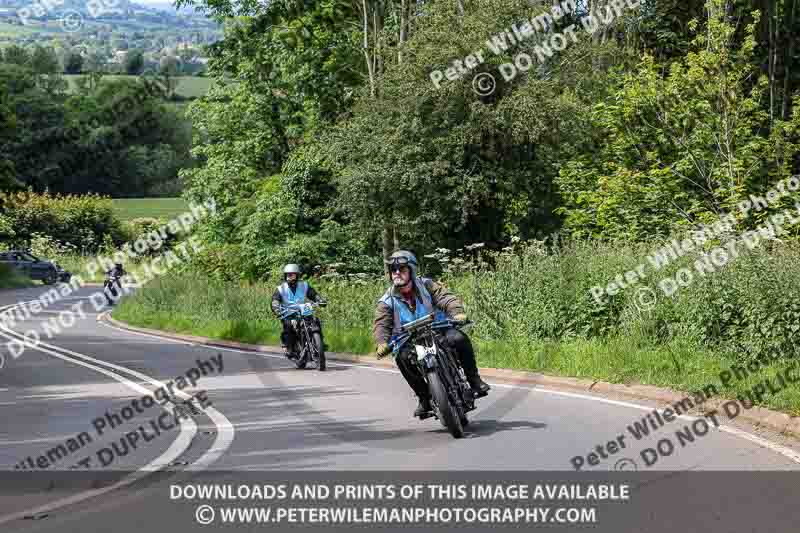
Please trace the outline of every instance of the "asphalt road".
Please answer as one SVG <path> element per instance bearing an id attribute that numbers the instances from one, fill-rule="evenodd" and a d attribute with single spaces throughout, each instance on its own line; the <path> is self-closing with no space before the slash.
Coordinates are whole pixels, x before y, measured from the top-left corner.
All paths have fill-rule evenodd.
<path id="1" fill-rule="evenodd" d="M 175 531 L 216 530 L 194 522 L 195 502 L 170 499 L 170 487 L 179 480 L 198 479 L 257 484 L 286 482 L 303 475 L 309 480 L 446 480 L 467 472 L 477 481 L 509 476 L 524 480 L 588 479 L 590 475 L 611 476 L 614 470 L 647 477 L 648 497 L 615 509 L 604 524 L 615 524 L 613 531 L 690 531 L 791 531 L 778 523 L 798 523 L 797 491 L 778 487 L 796 485 L 800 460 L 793 442 L 727 425 L 718 430 L 710 419 L 687 418 L 671 422 L 639 441 L 627 429 L 653 408 L 644 404 L 489 380 L 494 389 L 471 415 L 466 438 L 454 440 L 434 418 L 422 422 L 411 417 L 416 401 L 398 372 L 366 365 L 330 362 L 328 371 L 299 370 L 279 354 L 259 354 L 203 347 L 119 330 L 97 319 L 106 309 L 97 310 L 85 299 L 97 289 L 86 288 L 40 313 L 0 331 L 2 337 L 0 459 L 0 531 Z M 56 335 L 15 358 L 6 344 L 32 328 L 42 333 L 45 323 L 83 299 L 85 316 Z M 667 437 L 676 448 L 648 467 L 641 452 Z M 0 309 L 36 297 L 43 288 L 0 292 Z M 171 387 L 170 402 L 148 406 L 141 400 Z M 124 484 L 117 487 L 92 479 L 99 472 L 110 472 Z M 678 430 L 693 431 L 694 440 L 675 436 Z M 677 485 L 675 474 L 692 472 Z M 681 523 L 665 521 L 664 516 L 680 517 Z M 667 510 L 655 504 L 669 500 Z M 184 387 L 191 376 L 196 384 Z M 582 461 L 581 473 L 573 467 Z"/>

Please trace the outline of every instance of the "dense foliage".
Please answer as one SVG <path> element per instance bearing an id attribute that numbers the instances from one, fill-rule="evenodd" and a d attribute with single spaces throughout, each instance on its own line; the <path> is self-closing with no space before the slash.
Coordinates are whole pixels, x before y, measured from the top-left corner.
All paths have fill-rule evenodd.
<path id="1" fill-rule="evenodd" d="M 0 193 L 0 240 L 5 248 L 23 247 L 30 248 L 32 238 L 47 238 L 67 250 L 86 253 L 95 252 L 107 240 L 118 243 L 128 239 L 129 235 L 134 229 L 144 229 L 145 225 L 139 223 L 127 231 L 114 215 L 111 199 L 93 195 L 52 195 L 48 193 L 40 194 L 25 191 L 13 193 Z"/>
<path id="2" fill-rule="evenodd" d="M 19 186 L 32 187 L 36 192 L 81 193 L 93 192 L 117 197 L 173 194 L 179 190 L 177 171 L 190 165 L 190 128 L 175 110 L 165 103 L 162 85 L 155 81 L 92 78 L 75 93 L 68 93 L 59 63 L 52 50 L 37 46 L 31 53 L 20 47 L 6 48 L 0 59 L 0 113 L 3 128 L 0 134 L 0 185 L 4 191 Z"/>
<path id="3" fill-rule="evenodd" d="M 586 15 L 605 13 L 608 0 L 564 2 L 569 11 L 546 30 L 507 48 L 486 42 L 521 21 L 550 11 L 552 3 L 515 0 L 415 0 L 231 2 L 227 0 L 198 0 L 213 15 L 235 21 L 212 51 L 209 71 L 221 81 L 234 77 L 239 83 L 221 87 L 190 107 L 195 128 L 195 153 L 203 165 L 183 172 L 192 200 L 214 195 L 222 209 L 205 229 L 209 257 L 236 254 L 238 271 L 226 277 L 263 277 L 289 258 L 313 266 L 341 262 L 350 272 L 381 269 L 377 257 L 403 245 L 426 255 L 438 247 L 457 248 L 477 241 L 497 251 L 514 239 L 540 238 L 561 227 L 563 237 L 631 241 L 664 237 L 695 223 L 706 222 L 798 170 L 798 119 L 794 113 L 799 82 L 794 41 L 800 27 L 794 0 L 689 1 L 645 0 L 589 32 L 583 31 Z M 460 79 L 433 84 L 430 75 L 480 49 L 485 61 Z M 533 57 L 533 67 L 506 81 L 500 68 L 522 51 Z M 575 23 L 575 42 L 549 56 L 538 48 Z M 477 94 L 473 75 L 491 73 L 497 85 L 489 94 Z M 758 218 L 739 222 L 752 228 Z"/>

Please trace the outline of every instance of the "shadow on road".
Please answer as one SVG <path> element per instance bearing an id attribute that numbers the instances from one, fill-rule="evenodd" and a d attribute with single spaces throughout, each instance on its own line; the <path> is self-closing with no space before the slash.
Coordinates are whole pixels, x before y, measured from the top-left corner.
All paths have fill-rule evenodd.
<path id="1" fill-rule="evenodd" d="M 548 426 L 542 423 L 525 421 L 520 420 L 516 421 L 502 420 L 477 420 L 469 422 L 471 423 L 465 428 L 468 433 L 478 436 L 484 436 L 493 434 L 499 432 L 512 430 L 537 429 L 543 429 Z"/>

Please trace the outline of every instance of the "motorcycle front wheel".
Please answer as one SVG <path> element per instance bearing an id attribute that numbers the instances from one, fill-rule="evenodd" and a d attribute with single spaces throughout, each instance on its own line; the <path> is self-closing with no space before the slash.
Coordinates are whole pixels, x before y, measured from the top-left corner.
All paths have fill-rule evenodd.
<path id="1" fill-rule="evenodd" d="M 326 371 L 326 358 L 323 346 L 321 334 L 318 332 L 314 332 L 312 336 L 313 343 L 318 356 L 318 371 Z"/>
<path id="2" fill-rule="evenodd" d="M 296 332 L 296 340 L 294 345 L 295 353 L 298 354 L 298 359 L 295 360 L 296 367 L 299 369 L 305 369 L 308 361 L 308 355 L 309 351 L 305 348 L 304 343 L 305 345 L 304 335 L 300 332 Z"/>
<path id="3" fill-rule="evenodd" d="M 303 353 L 303 355 L 299 357 L 295 361 L 296 367 L 299 369 L 305 369 L 307 364 L 307 354 L 301 350 L 301 351 L 295 353 Z"/>
<path id="4" fill-rule="evenodd" d="M 439 413 L 440 419 L 444 425 L 455 438 L 460 438 L 464 436 L 464 431 L 460 413 L 457 412 L 457 408 L 451 404 L 444 384 L 435 370 L 428 374 L 428 384 L 432 399 Z"/>

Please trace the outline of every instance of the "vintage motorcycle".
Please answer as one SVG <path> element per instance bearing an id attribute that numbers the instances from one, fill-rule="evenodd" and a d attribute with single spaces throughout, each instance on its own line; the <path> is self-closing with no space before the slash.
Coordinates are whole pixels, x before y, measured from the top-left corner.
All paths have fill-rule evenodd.
<path id="1" fill-rule="evenodd" d="M 466 413 L 475 409 L 475 401 L 477 394 L 470 386 L 454 352 L 442 335 L 445 330 L 452 327 L 460 328 L 469 325 L 470 321 L 459 322 L 449 319 L 435 320 L 435 314 L 431 314 L 406 324 L 401 328 L 401 332 L 390 339 L 389 345 L 392 349 L 394 358 L 398 355 L 405 344 L 411 342 L 414 346 L 416 367 L 427 383 L 431 396 L 435 416 L 455 438 L 461 438 L 464 434 L 464 429 L 469 423 Z"/>
<path id="2" fill-rule="evenodd" d="M 112 306 L 115 302 L 119 300 L 121 289 L 122 291 L 121 276 L 115 275 L 112 270 L 106 274 L 106 278 L 103 285 L 103 291 L 106 297 L 108 306 Z"/>
<path id="3" fill-rule="evenodd" d="M 320 321 L 314 314 L 314 308 L 326 306 L 326 302 L 310 302 L 299 304 L 292 304 L 281 307 L 281 320 L 289 319 L 292 328 L 294 328 L 296 343 L 295 347 L 290 347 L 297 355 L 295 362 L 298 369 L 305 369 L 308 363 L 312 363 L 321 371 L 326 370 L 326 361 L 324 347 L 322 339 L 322 327 Z"/>

